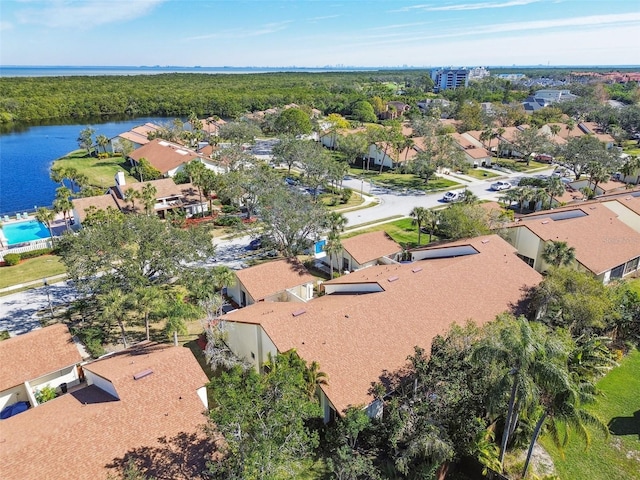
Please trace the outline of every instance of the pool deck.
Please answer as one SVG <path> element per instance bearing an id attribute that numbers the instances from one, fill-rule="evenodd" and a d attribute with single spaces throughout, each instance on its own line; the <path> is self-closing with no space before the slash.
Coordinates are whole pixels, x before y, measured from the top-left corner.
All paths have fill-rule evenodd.
<path id="1" fill-rule="evenodd" d="M 66 225 L 62 214 L 58 213 L 51 225 L 54 236 L 60 236 L 66 229 Z M 18 218 L 14 217 L 8 217 L 8 221 L 4 219 L 6 216 L 0 217 L 0 222 L 5 225 L 9 225 L 19 223 L 26 221 L 35 220 L 35 215 L 30 214 L 25 217 Z M 7 238 L 6 238 L 1 229 L 0 230 L 0 250 L 5 251 L 10 249 Z"/>

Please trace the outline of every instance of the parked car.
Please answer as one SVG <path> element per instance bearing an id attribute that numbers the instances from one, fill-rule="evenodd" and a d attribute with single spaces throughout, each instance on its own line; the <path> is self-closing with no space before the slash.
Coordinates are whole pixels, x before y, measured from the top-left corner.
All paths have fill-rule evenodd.
<path id="1" fill-rule="evenodd" d="M 511 188 L 511 183 L 504 181 L 498 181 L 491 184 L 491 189 L 495 191 L 500 191 L 505 190 Z"/>
<path id="2" fill-rule="evenodd" d="M 535 156 L 535 160 L 542 163 L 551 163 L 554 161 L 554 157 L 552 155 L 544 154 L 539 154 Z"/>
<path id="3" fill-rule="evenodd" d="M 442 199 L 443 201 L 448 203 L 458 201 L 460 196 L 458 192 L 449 191 L 444 194 L 444 195 Z"/>

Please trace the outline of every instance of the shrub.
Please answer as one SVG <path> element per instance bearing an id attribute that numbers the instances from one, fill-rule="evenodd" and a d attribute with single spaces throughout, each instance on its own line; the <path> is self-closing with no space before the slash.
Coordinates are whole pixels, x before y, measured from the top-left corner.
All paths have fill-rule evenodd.
<path id="1" fill-rule="evenodd" d="M 223 216 L 215 218 L 214 225 L 219 226 L 232 227 L 236 227 L 242 225 L 242 221 L 239 217 L 233 216 Z"/>
<path id="2" fill-rule="evenodd" d="M 35 392 L 35 397 L 38 403 L 41 404 L 53 399 L 56 397 L 56 389 L 48 385 L 40 389 Z"/>
<path id="3" fill-rule="evenodd" d="M 52 249 L 48 248 L 44 248 L 46 249 L 32 250 L 34 251 L 23 252 L 20 256 L 22 260 L 28 259 L 50 254 L 52 253 Z"/>
<path id="4" fill-rule="evenodd" d="M 85 346 L 90 355 L 94 358 L 97 358 L 106 353 L 106 352 L 102 344 L 104 337 L 104 333 L 102 329 L 98 327 L 86 327 L 75 331 L 75 333 Z"/>
<path id="5" fill-rule="evenodd" d="M 222 209 L 222 213 L 226 214 L 239 213 L 240 211 L 241 210 L 237 207 L 233 205 L 223 205 L 221 211 Z"/>
<path id="6" fill-rule="evenodd" d="M 4 256 L 4 258 L 5 264 L 8 266 L 12 266 L 16 265 L 20 262 L 21 258 L 21 254 L 8 254 Z"/>
<path id="7" fill-rule="evenodd" d="M 341 199 L 343 203 L 348 203 L 353 193 L 352 189 L 348 188 L 344 188 L 341 193 Z"/>

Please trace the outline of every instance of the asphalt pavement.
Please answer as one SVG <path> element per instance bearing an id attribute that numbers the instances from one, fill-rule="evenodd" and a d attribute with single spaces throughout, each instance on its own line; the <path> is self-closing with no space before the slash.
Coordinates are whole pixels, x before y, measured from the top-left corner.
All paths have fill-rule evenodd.
<path id="1" fill-rule="evenodd" d="M 77 293 L 70 282 L 63 281 L 44 287 L 39 287 L 0 297 L 0 331 L 7 330 L 12 336 L 24 333 L 40 326 L 40 319 L 50 314 L 50 305 L 53 309 L 67 304 L 77 298 Z M 348 227 L 355 228 L 362 224 L 370 224 L 395 216 L 408 216 L 411 210 L 417 206 L 426 208 L 443 207 L 448 205 L 442 201 L 443 192 L 428 193 L 413 190 L 409 191 L 380 187 L 357 178 L 344 179 L 344 186 L 371 196 L 378 204 L 374 206 L 344 213 Z M 223 265 L 235 270 L 245 268 L 249 260 L 264 257 L 266 252 L 249 250 L 248 246 L 253 236 L 243 236 L 235 238 L 215 239 L 216 255 L 210 259 L 196 265 L 208 267 Z M 524 174 L 515 172 L 484 180 L 480 180 L 465 176 L 463 181 L 461 176 L 447 177 L 464 184 L 451 190 L 460 192 L 467 188 L 482 200 L 496 200 L 504 193 L 492 191 L 489 185 L 497 179 L 511 181 L 515 184 Z M 554 168 L 550 166 L 548 170 L 538 171 L 534 174 L 550 174 Z"/>

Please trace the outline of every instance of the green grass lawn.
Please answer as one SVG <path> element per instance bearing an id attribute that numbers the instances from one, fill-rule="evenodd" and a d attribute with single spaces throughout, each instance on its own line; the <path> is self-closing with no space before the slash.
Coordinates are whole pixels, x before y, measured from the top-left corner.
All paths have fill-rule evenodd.
<path id="1" fill-rule="evenodd" d="M 465 174 L 466 175 L 474 178 L 481 179 L 487 179 L 494 178 L 499 176 L 501 175 L 482 169 L 473 169 L 473 168 L 468 170 Z"/>
<path id="2" fill-rule="evenodd" d="M 443 190 L 457 187 L 461 184 L 449 180 L 436 177 L 432 178 L 429 182 L 425 183 L 424 180 L 413 174 L 405 174 L 385 172 L 380 174 L 378 170 L 364 170 L 353 167 L 349 169 L 349 174 L 359 178 L 363 177 L 379 186 L 395 189 L 410 189 L 428 191 L 432 191 Z"/>
<path id="3" fill-rule="evenodd" d="M 400 244 L 407 244 L 410 249 L 418 245 L 418 236 L 417 227 L 411 224 L 411 218 L 403 218 L 391 222 L 378 225 L 348 233 L 343 236 L 343 238 L 349 238 L 360 234 L 383 230 L 395 241 Z M 423 233 L 420 240 L 422 245 L 429 243 L 429 235 Z M 437 240 L 437 237 L 433 236 L 432 241 Z"/>
<path id="4" fill-rule="evenodd" d="M 612 433 L 608 438 L 592 430 L 591 446 L 586 450 L 583 442 L 574 434 L 566 448 L 564 460 L 548 437 L 542 437 L 541 442 L 553 458 L 559 477 L 563 480 L 640 480 L 640 351 L 635 350 L 623 359 L 620 365 L 599 381 L 597 385 L 602 392 L 596 404 L 590 406 L 589 410 L 610 426 Z"/>
<path id="5" fill-rule="evenodd" d="M 39 280 L 66 272 L 66 267 L 60 262 L 60 257 L 53 255 L 45 255 L 40 257 L 24 260 L 17 265 L 9 267 L 8 266 L 0 267 L 0 288 L 3 288 L 35 280 Z"/>
<path id="6" fill-rule="evenodd" d="M 550 164 L 537 162 L 532 160 L 529 166 L 526 165 L 526 162 L 522 161 L 512 160 L 514 159 L 495 158 L 493 161 L 494 164 L 498 164 L 504 167 L 517 172 L 525 172 L 532 171 L 543 168 L 549 168 L 552 166 Z"/>
<path id="7" fill-rule="evenodd" d="M 81 173 L 87 176 L 90 185 L 106 188 L 115 184 L 114 177 L 118 171 L 124 171 L 127 183 L 136 183 L 138 180 L 128 174 L 129 166 L 121 157 L 113 157 L 101 159 L 86 156 L 85 150 L 77 150 L 55 161 L 54 166 L 61 165 L 65 167 L 73 167 Z"/>

